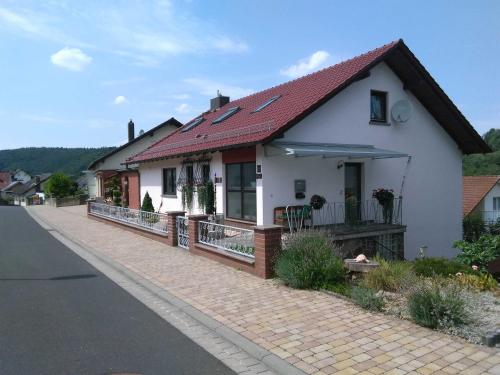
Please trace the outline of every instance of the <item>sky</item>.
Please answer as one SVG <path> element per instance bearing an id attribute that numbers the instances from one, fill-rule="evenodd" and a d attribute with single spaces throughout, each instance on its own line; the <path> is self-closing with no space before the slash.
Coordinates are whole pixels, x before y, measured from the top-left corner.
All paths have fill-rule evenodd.
<path id="1" fill-rule="evenodd" d="M 218 90 L 234 99 L 250 94 L 336 63 L 401 38 L 405 42 L 481 135 L 491 128 L 500 128 L 500 1 L 424 1 L 248 0 L 178 0 L 124 1 L 0 0 L 0 149 L 36 146 L 85 147 L 116 146 L 126 142 L 128 121 L 133 118 L 137 132 L 141 129 L 147 130 L 172 117 L 185 122 L 209 108 L 209 99 L 215 96 Z"/>

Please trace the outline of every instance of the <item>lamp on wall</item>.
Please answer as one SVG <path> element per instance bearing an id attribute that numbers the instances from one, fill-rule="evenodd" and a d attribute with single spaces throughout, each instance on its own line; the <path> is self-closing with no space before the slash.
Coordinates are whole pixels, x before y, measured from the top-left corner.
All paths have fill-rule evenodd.
<path id="1" fill-rule="evenodd" d="M 343 162 L 342 160 L 338 162 L 337 165 L 337 169 L 341 169 L 344 165 L 344 160 Z"/>

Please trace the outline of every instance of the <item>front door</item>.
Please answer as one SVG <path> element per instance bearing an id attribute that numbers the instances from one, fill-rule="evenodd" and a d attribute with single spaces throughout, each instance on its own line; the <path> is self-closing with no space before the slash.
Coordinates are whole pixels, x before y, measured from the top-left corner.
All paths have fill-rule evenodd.
<path id="1" fill-rule="evenodd" d="M 345 220 L 347 224 L 355 224 L 361 220 L 361 198 L 362 190 L 361 167 L 361 163 L 345 163 L 345 186 L 344 190 L 345 194 Z"/>

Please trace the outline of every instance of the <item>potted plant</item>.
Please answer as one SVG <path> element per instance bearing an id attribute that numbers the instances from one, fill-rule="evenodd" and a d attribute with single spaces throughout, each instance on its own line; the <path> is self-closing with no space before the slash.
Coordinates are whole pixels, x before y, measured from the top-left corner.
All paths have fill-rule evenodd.
<path id="1" fill-rule="evenodd" d="M 317 195 L 313 195 L 310 200 L 310 204 L 313 209 L 317 210 L 321 209 L 326 202 L 326 200 L 323 196 Z"/>
<path id="2" fill-rule="evenodd" d="M 372 195 L 379 203 L 383 207 L 383 212 L 384 224 L 392 224 L 393 207 L 394 199 L 394 193 L 392 189 L 379 188 L 374 190 Z"/>

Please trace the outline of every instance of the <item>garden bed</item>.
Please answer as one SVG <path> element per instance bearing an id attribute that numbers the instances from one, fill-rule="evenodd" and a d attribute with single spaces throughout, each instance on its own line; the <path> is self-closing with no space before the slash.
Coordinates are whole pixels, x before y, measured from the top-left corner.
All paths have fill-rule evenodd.
<path id="1" fill-rule="evenodd" d="M 482 238 L 480 245 L 460 242 L 456 245 L 463 250 L 457 259 L 429 258 L 423 257 L 414 261 L 389 261 L 379 258 L 375 260 L 380 266 L 365 274 L 348 272 L 344 267 L 340 258 L 341 250 L 336 248 L 328 238 L 317 234 L 302 235 L 290 238 L 276 261 L 276 274 L 285 284 L 295 288 L 306 289 L 318 289 L 343 298 L 371 311 L 385 313 L 449 334 L 459 336 L 472 343 L 480 344 L 487 333 L 500 328 L 500 290 L 497 282 L 487 271 L 488 260 L 500 251 L 499 243 L 496 238 Z"/>

